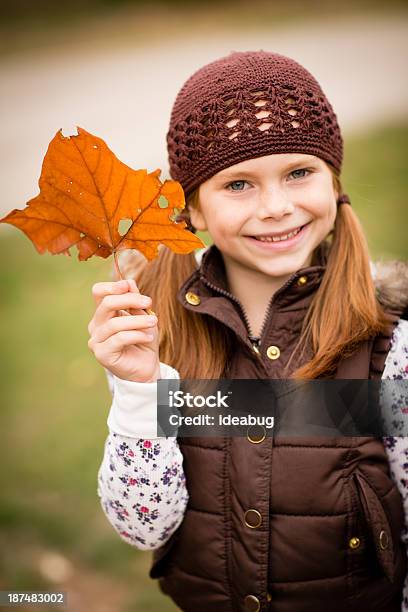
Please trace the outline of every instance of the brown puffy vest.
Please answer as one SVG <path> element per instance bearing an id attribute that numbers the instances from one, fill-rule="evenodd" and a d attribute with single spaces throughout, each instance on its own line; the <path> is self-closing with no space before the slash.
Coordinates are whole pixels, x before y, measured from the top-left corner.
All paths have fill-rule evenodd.
<path id="1" fill-rule="evenodd" d="M 373 437 L 323 438 L 301 438 L 265 437 L 249 428 L 247 437 L 223 438 L 219 437 L 179 438 L 190 501 L 181 525 L 165 544 L 154 552 L 150 577 L 159 579 L 160 589 L 185 612 L 271 611 L 278 612 L 400 612 L 403 582 L 407 571 L 406 553 L 400 535 L 404 522 L 401 496 L 390 475 L 387 457 L 381 440 Z M 298 339 L 304 315 L 325 271 L 325 256 L 322 250 L 318 252 L 316 264 L 299 270 L 272 298 L 259 344 L 249 337 L 247 323 L 238 303 L 228 294 L 220 251 L 213 246 L 205 253 L 201 266 L 180 289 L 178 297 L 185 308 L 212 316 L 229 328 L 235 341 L 235 348 L 226 378 L 278 378 Z M 389 332 L 363 343 L 355 354 L 339 363 L 335 379 L 374 379 L 381 378 L 393 330 L 400 317 L 390 313 Z M 292 371 L 301 364 L 294 362 Z"/>

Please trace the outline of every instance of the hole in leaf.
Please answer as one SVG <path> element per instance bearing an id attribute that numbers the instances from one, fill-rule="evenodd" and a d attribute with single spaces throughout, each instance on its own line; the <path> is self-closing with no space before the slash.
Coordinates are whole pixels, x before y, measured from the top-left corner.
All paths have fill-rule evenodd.
<path id="1" fill-rule="evenodd" d="M 85 235 L 82 231 L 80 234 L 80 237 L 81 239 L 86 237 L 86 233 Z"/>
<path id="2" fill-rule="evenodd" d="M 166 197 L 162 195 L 161 195 L 158 200 L 158 204 L 160 208 L 167 208 L 169 205 L 169 203 Z"/>
<path id="3" fill-rule="evenodd" d="M 128 219 L 121 219 L 119 222 L 118 227 L 118 231 L 121 236 L 125 235 L 127 233 L 133 222 L 132 220 L 127 218 Z"/>
<path id="4" fill-rule="evenodd" d="M 175 221 L 180 213 L 182 212 L 182 209 L 180 208 L 174 208 L 174 209 L 173 213 L 169 216 L 169 218 L 171 221 Z"/>

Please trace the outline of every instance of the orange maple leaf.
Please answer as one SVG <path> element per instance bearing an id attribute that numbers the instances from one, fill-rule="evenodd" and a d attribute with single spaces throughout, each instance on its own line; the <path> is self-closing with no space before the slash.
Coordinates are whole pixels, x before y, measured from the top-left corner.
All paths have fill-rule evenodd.
<path id="1" fill-rule="evenodd" d="M 179 182 L 171 180 L 160 181 L 160 168 L 148 174 L 146 170 L 134 170 L 116 158 L 103 140 L 78 127 L 78 135 L 65 137 L 60 129 L 50 143 L 43 162 L 39 183 L 40 193 L 28 202 L 24 210 L 15 209 L 1 219 L 0 223 L 9 223 L 23 231 L 33 243 L 39 253 L 63 254 L 70 256 L 69 247 L 76 246 L 79 252 L 78 260 L 86 260 L 95 255 L 106 258 L 124 249 L 136 249 L 143 253 L 147 259 L 152 259 L 158 255 L 158 245 L 162 243 L 178 254 L 188 253 L 197 248 L 205 246 L 200 239 L 187 229 L 185 221 L 177 222 L 173 219 L 185 206 L 184 193 Z M 120 220 L 130 220 L 130 227 L 123 233 L 118 232 Z"/>

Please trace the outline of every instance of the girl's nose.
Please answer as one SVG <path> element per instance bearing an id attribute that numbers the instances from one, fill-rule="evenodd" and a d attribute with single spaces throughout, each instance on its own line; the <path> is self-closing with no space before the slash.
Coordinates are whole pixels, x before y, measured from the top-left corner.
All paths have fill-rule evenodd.
<path id="1" fill-rule="evenodd" d="M 280 189 L 271 189 L 261 194 L 258 209 L 258 215 L 262 218 L 271 217 L 278 220 L 286 214 L 294 212 L 294 206 L 285 191 Z"/>

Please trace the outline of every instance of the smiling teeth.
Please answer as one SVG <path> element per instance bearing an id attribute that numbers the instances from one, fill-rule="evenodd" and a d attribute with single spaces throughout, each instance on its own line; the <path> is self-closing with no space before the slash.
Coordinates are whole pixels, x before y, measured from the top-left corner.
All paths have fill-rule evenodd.
<path id="1" fill-rule="evenodd" d="M 265 236 L 263 237 L 257 237 L 256 239 L 261 241 L 268 242 L 276 242 L 286 240 L 294 236 L 300 232 L 301 228 L 299 226 L 299 228 L 290 233 L 289 234 L 278 237 Z"/>

